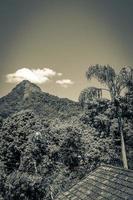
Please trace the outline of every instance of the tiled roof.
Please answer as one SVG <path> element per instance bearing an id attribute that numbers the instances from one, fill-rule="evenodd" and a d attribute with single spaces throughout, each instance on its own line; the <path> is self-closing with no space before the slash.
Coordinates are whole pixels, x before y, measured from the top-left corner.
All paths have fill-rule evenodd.
<path id="1" fill-rule="evenodd" d="M 111 166 L 107 166 L 103 165 L 98 168 L 77 184 L 73 186 L 70 190 L 59 195 L 56 200 L 106 200 L 133 200 L 133 171 L 117 167 Z"/>

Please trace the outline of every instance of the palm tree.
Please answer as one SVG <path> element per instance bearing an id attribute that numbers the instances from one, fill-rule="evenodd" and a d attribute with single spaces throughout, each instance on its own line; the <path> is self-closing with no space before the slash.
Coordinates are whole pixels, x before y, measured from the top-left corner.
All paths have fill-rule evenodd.
<path id="1" fill-rule="evenodd" d="M 121 148 L 123 164 L 124 168 L 128 168 L 126 152 L 125 144 L 124 139 L 122 123 L 121 111 L 120 102 L 118 102 L 118 98 L 116 97 L 120 97 L 121 91 L 126 88 L 130 91 L 133 90 L 133 67 L 129 66 L 126 66 L 121 69 L 118 75 L 115 71 L 111 66 L 107 65 L 103 65 L 105 66 L 100 65 L 96 64 L 98 65 L 90 66 L 88 69 L 86 73 L 87 79 L 90 80 L 91 78 L 95 78 L 98 79 L 99 82 L 106 85 L 108 89 L 105 89 L 109 91 L 111 98 L 112 101 L 115 102 L 117 101 L 118 120 L 118 124 L 121 137 Z M 101 89 L 105 90 L 104 88 Z"/>
<path id="2" fill-rule="evenodd" d="M 126 66 L 121 69 L 119 73 L 120 74 L 116 74 L 115 70 L 110 66 L 108 65 L 104 65 L 104 66 L 96 64 L 89 67 L 86 73 L 87 79 L 90 80 L 91 78 L 95 78 L 101 83 L 106 85 L 107 87 L 107 89 L 106 88 L 102 88 L 102 90 L 107 90 L 109 91 L 111 98 L 112 101 L 114 101 L 117 96 L 120 96 L 122 90 L 126 88 L 129 90 L 131 90 L 132 87 L 133 89 L 133 67 L 129 66 Z"/>
<path id="3" fill-rule="evenodd" d="M 126 66 L 124 67 L 120 70 L 118 77 L 118 81 L 117 86 L 118 88 L 117 89 L 119 92 L 119 88 L 120 86 L 120 91 L 125 88 L 129 89 L 128 90 L 129 93 L 132 89 L 133 92 L 133 67 L 131 66 Z"/>

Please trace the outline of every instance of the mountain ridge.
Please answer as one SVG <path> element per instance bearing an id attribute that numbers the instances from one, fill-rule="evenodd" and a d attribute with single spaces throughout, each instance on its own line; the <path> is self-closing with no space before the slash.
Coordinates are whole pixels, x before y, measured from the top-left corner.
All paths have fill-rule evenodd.
<path id="1" fill-rule="evenodd" d="M 16 112 L 27 109 L 35 110 L 34 111 L 39 113 L 39 114 L 43 115 L 47 113 L 48 115 L 53 112 L 57 115 L 58 110 L 66 112 L 69 111 L 72 107 L 72 109 L 81 110 L 80 104 L 67 98 L 61 98 L 56 96 L 42 91 L 39 86 L 36 85 L 27 80 L 24 80 L 21 82 L 12 89 L 10 93 L 7 94 L 7 95 L 0 98 L 0 116 L 3 118 L 5 118 Z"/>

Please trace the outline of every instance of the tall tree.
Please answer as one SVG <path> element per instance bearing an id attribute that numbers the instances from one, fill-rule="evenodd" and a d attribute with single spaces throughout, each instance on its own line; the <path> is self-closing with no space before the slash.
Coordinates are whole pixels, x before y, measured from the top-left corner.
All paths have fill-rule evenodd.
<path id="1" fill-rule="evenodd" d="M 113 68 L 108 65 L 107 66 L 97 65 L 99 64 L 92 66 L 91 65 L 88 69 L 86 73 L 86 75 L 88 80 L 94 77 L 94 78 L 98 79 L 98 81 L 107 86 L 109 93 L 110 91 L 111 99 L 115 99 L 114 98 L 116 94 L 115 86 L 115 82 L 116 74 Z"/>
<path id="2" fill-rule="evenodd" d="M 126 88 L 129 90 L 131 90 L 132 87 L 133 89 L 133 67 L 129 66 L 126 66 L 121 69 L 118 75 L 115 71 L 111 66 L 107 65 L 100 65 L 96 64 L 98 65 L 91 65 L 88 69 L 86 73 L 87 79 L 90 80 L 91 78 L 95 78 L 101 83 L 106 85 L 107 89 L 106 88 L 102 88 L 104 91 L 104 89 L 109 91 L 111 98 L 114 102 L 114 99 L 118 96 L 120 96 L 122 90 Z"/>
<path id="3" fill-rule="evenodd" d="M 127 66 L 123 67 L 120 71 L 118 76 L 117 77 L 117 82 L 116 86 L 119 96 L 120 94 L 120 92 L 125 88 L 129 89 L 128 90 L 128 92 L 132 90 L 133 90 L 133 67 L 131 66 Z"/>
<path id="4" fill-rule="evenodd" d="M 117 102 L 118 120 L 118 124 L 121 137 L 121 150 L 122 154 L 123 166 L 126 168 L 128 168 L 126 153 L 125 143 L 124 138 L 122 126 L 122 118 L 120 114 L 119 116 L 120 110 L 120 102 L 117 101 L 117 97 L 120 97 L 121 91 L 126 88 L 130 91 L 133 90 L 133 67 L 129 66 L 126 66 L 121 69 L 118 75 L 115 71 L 111 66 L 107 65 L 103 65 L 105 66 L 99 65 L 98 64 L 93 66 L 93 65 L 89 67 L 86 73 L 87 79 L 95 78 L 98 79 L 99 82 L 106 85 L 110 94 L 111 98 L 111 99 L 114 103 Z"/>

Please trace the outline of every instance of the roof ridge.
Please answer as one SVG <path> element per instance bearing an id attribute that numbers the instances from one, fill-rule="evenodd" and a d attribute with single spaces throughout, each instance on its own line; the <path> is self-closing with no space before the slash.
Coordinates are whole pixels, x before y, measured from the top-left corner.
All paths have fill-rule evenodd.
<path id="1" fill-rule="evenodd" d="M 109 168 L 110 167 L 111 168 L 118 169 L 122 171 L 126 171 L 132 173 L 133 173 L 133 170 L 129 169 L 126 169 L 122 167 L 118 166 L 111 165 L 107 165 L 102 163 L 100 166 L 104 166 Z"/>
<path id="2" fill-rule="evenodd" d="M 128 177 L 129 180 L 130 178 L 129 182 L 133 183 L 133 178 L 132 174 L 129 174 L 128 171 L 124 171 L 126 172 L 115 169 L 110 168 L 112 169 L 109 168 L 105 168 L 103 167 L 102 169 L 102 167 L 97 170 L 101 170 L 100 169 L 105 172 L 106 170 L 106 174 L 111 173 L 119 175 L 119 178 L 123 180 L 125 177 L 125 176 Z"/>

